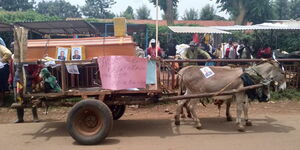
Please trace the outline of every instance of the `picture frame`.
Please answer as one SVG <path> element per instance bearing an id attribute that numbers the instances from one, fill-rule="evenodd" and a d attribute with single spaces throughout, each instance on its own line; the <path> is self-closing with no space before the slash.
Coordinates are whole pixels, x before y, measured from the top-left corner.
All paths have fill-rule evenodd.
<path id="1" fill-rule="evenodd" d="M 56 54 L 55 59 L 59 61 L 67 61 L 71 59 L 69 59 L 70 57 L 70 48 L 64 47 L 57 47 L 56 50 Z"/>
<path id="2" fill-rule="evenodd" d="M 78 60 L 85 60 L 85 50 L 84 46 L 72 46 L 71 49 L 71 60 L 75 61 Z"/>

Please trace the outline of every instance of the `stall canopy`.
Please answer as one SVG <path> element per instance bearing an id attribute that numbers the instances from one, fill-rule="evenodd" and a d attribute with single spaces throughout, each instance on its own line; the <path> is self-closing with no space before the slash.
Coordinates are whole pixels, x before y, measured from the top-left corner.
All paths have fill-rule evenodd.
<path id="1" fill-rule="evenodd" d="M 75 20 L 73 21 L 51 21 L 31 22 L 18 22 L 14 24 L 17 25 L 22 26 L 24 27 L 30 30 L 30 31 L 42 34 L 96 34 L 100 32 L 94 27 L 94 26 L 87 22 L 82 20 Z"/>
<path id="2" fill-rule="evenodd" d="M 288 21 L 281 21 L 277 20 L 279 21 L 274 21 L 260 24 L 252 25 L 248 25 L 244 26 L 240 25 L 230 26 L 211 26 L 211 28 L 213 28 L 226 31 L 237 31 L 254 30 L 300 30 L 300 21 L 292 21 L 294 20 Z"/>
<path id="3" fill-rule="evenodd" d="M 13 26 L 9 24 L 4 23 L 0 23 L 0 32 L 8 32 L 12 31 L 12 28 Z"/>
<path id="4" fill-rule="evenodd" d="M 106 23 L 90 22 L 92 23 L 82 20 L 68 20 L 66 21 L 50 21 L 30 22 L 18 22 L 14 24 L 17 25 L 22 26 L 33 32 L 41 34 L 100 34 L 110 36 L 108 35 L 113 35 L 114 31 L 113 23 Z M 147 27 L 145 24 L 127 24 L 127 33 L 131 35 L 135 32 L 145 32 Z"/>
<path id="5" fill-rule="evenodd" d="M 186 26 L 169 26 L 169 29 L 176 33 L 202 33 L 219 34 L 231 34 L 231 33 L 226 31 L 222 31 L 222 30 L 210 27 L 202 27 Z"/>

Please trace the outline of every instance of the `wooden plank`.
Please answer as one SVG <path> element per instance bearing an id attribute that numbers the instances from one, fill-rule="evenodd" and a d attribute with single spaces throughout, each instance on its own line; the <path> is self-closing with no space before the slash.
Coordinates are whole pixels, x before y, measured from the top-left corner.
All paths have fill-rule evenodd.
<path id="1" fill-rule="evenodd" d="M 47 97 L 51 98 L 62 97 L 66 95 L 63 93 L 31 93 L 29 94 L 25 94 L 24 97 Z"/>

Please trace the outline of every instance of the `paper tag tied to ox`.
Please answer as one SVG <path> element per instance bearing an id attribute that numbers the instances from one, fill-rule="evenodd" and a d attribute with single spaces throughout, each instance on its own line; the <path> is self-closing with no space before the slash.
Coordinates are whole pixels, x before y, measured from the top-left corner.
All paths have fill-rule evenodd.
<path id="1" fill-rule="evenodd" d="M 209 78 L 215 75 L 215 73 L 211 70 L 212 69 L 208 67 L 204 67 L 200 69 L 203 74 L 205 77 L 205 78 Z"/>

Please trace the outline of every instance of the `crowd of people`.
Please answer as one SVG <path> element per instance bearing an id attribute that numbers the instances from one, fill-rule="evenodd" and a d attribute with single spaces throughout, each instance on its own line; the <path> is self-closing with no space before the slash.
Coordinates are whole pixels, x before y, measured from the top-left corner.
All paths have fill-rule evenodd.
<path id="1" fill-rule="evenodd" d="M 213 36 L 210 34 L 204 34 L 203 39 L 202 37 L 200 41 L 198 36 L 194 37 L 192 41 L 188 44 L 175 45 L 177 46 L 167 50 L 169 51 L 174 51 L 175 48 L 177 53 L 172 53 L 177 56 L 178 57 L 170 56 L 166 56 L 166 54 L 172 54 L 170 52 L 166 52 L 160 47 L 159 40 L 157 43 L 154 38 L 149 42 L 149 47 L 144 52 L 137 44 L 136 50 L 137 56 L 141 57 L 156 58 L 156 46 L 158 51 L 157 50 L 158 57 L 167 58 L 193 59 L 249 59 L 258 58 L 256 59 L 265 58 L 272 58 L 272 51 L 271 47 L 267 44 L 260 48 L 256 50 L 250 45 L 248 40 L 243 40 L 239 42 L 232 41 L 234 39 L 229 39 L 227 43 L 223 43 L 213 46 L 214 44 Z"/>

